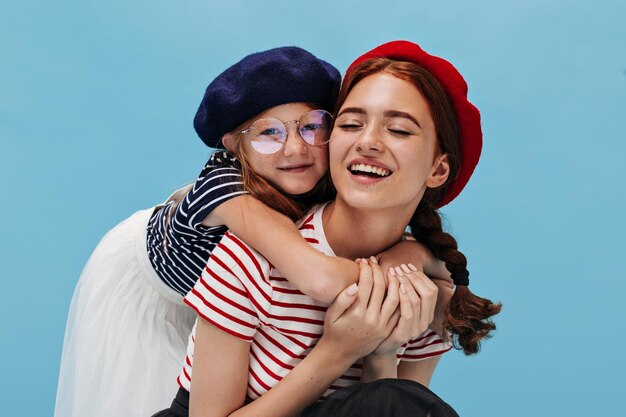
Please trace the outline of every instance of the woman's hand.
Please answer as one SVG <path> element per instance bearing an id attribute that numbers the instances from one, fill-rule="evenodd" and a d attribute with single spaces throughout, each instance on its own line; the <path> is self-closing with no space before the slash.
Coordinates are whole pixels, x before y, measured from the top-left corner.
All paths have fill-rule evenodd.
<path id="1" fill-rule="evenodd" d="M 439 288 L 433 281 L 411 264 L 403 264 L 394 268 L 389 268 L 387 277 L 389 282 L 388 297 L 393 291 L 398 291 L 400 316 L 398 323 L 388 337 L 373 351 L 371 355 L 391 355 L 395 356 L 396 350 L 408 341 L 423 333 L 434 320 Z"/>
<path id="2" fill-rule="evenodd" d="M 400 317 L 400 311 L 396 311 L 399 304 L 399 292 L 396 284 L 395 290 L 390 291 L 385 295 L 387 285 L 382 271 L 372 256 L 369 263 L 365 260 L 357 260 L 360 272 L 358 285 L 354 284 L 340 294 L 327 311 L 324 328 L 324 333 L 317 347 L 326 346 L 334 352 L 339 358 L 343 358 L 352 363 L 360 358 L 369 354 L 387 338 L 396 326 Z"/>
<path id="3" fill-rule="evenodd" d="M 445 279 L 432 279 L 433 283 L 438 287 L 437 301 L 436 303 L 434 319 L 430 326 L 430 328 L 436 332 L 439 336 L 445 339 L 447 338 L 445 334 L 444 323 L 445 313 L 447 309 L 454 292 L 454 287 L 453 283 Z"/>

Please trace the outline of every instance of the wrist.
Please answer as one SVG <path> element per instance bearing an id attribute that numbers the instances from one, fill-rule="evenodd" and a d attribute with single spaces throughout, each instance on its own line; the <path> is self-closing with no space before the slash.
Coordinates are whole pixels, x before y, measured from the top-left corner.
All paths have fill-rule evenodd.
<path id="1" fill-rule="evenodd" d="M 397 360 L 395 350 L 394 352 L 382 354 L 375 354 L 373 353 L 363 358 L 363 372 L 361 380 L 362 382 L 366 382 L 386 378 L 397 378 Z"/>
<path id="2" fill-rule="evenodd" d="M 307 357 L 313 354 L 321 360 L 325 367 L 327 366 L 336 367 L 341 370 L 340 372 L 342 373 L 358 360 L 359 356 L 355 357 L 354 350 L 346 351 L 344 352 L 343 348 L 346 344 L 335 343 L 323 335 L 315 347 Z"/>

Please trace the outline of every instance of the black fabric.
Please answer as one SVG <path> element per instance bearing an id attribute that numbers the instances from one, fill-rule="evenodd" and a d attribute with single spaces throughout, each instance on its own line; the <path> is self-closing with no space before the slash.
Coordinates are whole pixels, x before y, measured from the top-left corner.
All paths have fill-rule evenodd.
<path id="1" fill-rule="evenodd" d="M 189 392 L 180 387 L 178 392 L 170 407 L 170 408 L 161 411 L 156 413 L 151 417 L 188 417 L 189 413 Z"/>
<path id="2" fill-rule="evenodd" d="M 310 406 L 302 413 L 300 417 L 325 417 L 329 416 L 338 417 L 422 417 L 459 417 L 455 410 L 426 387 L 413 381 L 398 379 L 383 379 L 368 383 L 361 383 L 336 391 L 328 397 Z"/>
<path id="3" fill-rule="evenodd" d="M 360 383 L 338 390 L 325 399 L 317 402 L 304 410 L 300 417 L 422 417 L 459 417 L 452 407 L 426 387 L 413 381 L 397 379 L 383 379 L 368 383 Z M 189 393 L 185 390 L 180 388 L 170 408 L 156 413 L 151 417 L 188 417 L 189 409 Z"/>

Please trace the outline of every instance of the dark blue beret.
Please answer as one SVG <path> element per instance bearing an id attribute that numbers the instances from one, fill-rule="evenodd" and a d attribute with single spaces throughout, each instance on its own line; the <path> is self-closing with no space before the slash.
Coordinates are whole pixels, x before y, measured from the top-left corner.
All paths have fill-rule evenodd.
<path id="1" fill-rule="evenodd" d="M 256 115 L 272 107 L 293 102 L 307 102 L 328 110 L 333 107 L 340 84 L 341 76 L 336 68 L 328 63 L 317 58 L 306 50 L 296 47 L 282 47 L 249 55 L 217 76 L 208 86 L 194 119 L 194 128 L 199 136 L 208 147 L 218 147 L 222 136 Z"/>

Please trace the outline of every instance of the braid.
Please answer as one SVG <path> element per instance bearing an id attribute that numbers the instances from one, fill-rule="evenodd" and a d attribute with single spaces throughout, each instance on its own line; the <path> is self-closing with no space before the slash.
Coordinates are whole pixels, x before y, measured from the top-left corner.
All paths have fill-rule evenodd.
<path id="1" fill-rule="evenodd" d="M 466 355 L 478 353 L 481 340 L 490 337 L 490 332 L 497 327 L 490 318 L 500 312 L 501 304 L 495 304 L 490 300 L 476 296 L 464 285 L 457 285 L 456 289 L 444 316 L 444 327 L 452 336 L 452 341 L 456 349 L 462 349 Z M 438 258 L 445 262 L 448 271 L 467 269 L 467 260 L 464 254 L 459 251 L 457 243 L 453 236 L 443 231 L 441 217 L 435 209 L 420 203 L 409 224 L 411 232 L 416 239 L 427 247 Z"/>

